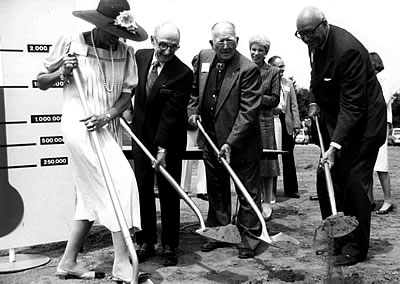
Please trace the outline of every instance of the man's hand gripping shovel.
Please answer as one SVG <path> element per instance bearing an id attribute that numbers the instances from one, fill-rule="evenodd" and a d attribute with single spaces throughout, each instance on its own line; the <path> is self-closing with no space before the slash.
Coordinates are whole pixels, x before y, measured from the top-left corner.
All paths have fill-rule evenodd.
<path id="1" fill-rule="evenodd" d="M 277 244 L 279 242 L 291 242 L 295 244 L 301 243 L 296 239 L 292 237 L 286 235 L 281 232 L 273 236 L 269 236 L 266 224 L 261 212 L 248 192 L 225 158 L 221 155 L 220 160 L 223 165 L 224 166 L 239 189 L 256 214 L 261 224 L 262 230 L 260 236 L 253 236 L 262 241 L 267 243 L 272 246 L 279 247 Z M 200 130 L 206 139 L 217 155 L 220 153 L 218 149 L 213 142 L 204 129 L 200 121 L 196 120 L 197 125 Z"/>
<path id="2" fill-rule="evenodd" d="M 317 236 L 323 238 L 334 238 L 341 237 L 350 233 L 358 226 L 358 222 L 356 218 L 352 216 L 344 216 L 344 212 L 337 212 L 333 184 L 331 176 L 330 167 L 328 163 L 324 162 L 322 166 L 324 167 L 325 178 L 327 186 L 332 215 L 325 219 L 322 224 L 316 229 L 314 239 L 315 240 Z M 323 156 L 325 152 L 324 145 L 319 123 L 317 115 L 314 117 L 316 124 L 319 140 L 320 141 L 321 155 Z"/>
<path id="3" fill-rule="evenodd" d="M 200 223 L 200 228 L 195 231 L 201 235 L 218 241 L 237 244 L 241 241 L 240 235 L 237 227 L 231 224 L 224 226 L 209 228 L 205 226 L 205 222 L 199 209 L 192 200 L 187 194 L 167 171 L 162 165 L 158 165 L 158 169 L 161 173 L 174 188 L 176 191 L 183 199 L 194 212 L 198 219 Z M 144 152 L 150 159 L 153 164 L 156 160 L 148 150 L 141 142 L 131 130 L 125 121 L 120 117 L 120 122 L 122 126 L 132 138 L 135 142 Z"/>

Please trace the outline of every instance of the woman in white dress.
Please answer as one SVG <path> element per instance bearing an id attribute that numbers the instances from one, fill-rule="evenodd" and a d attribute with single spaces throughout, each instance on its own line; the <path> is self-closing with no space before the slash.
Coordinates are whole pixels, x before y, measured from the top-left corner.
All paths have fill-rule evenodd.
<path id="1" fill-rule="evenodd" d="M 76 11 L 72 14 L 97 26 L 93 30 L 76 35 L 61 37 L 44 63 L 45 69 L 39 73 L 37 79 L 40 89 L 45 90 L 63 80 L 63 108 L 61 125 L 64 141 L 69 148 L 76 194 L 76 206 L 73 227 L 63 256 L 58 266 L 56 275 L 62 278 L 72 278 L 89 279 L 104 277 L 104 273 L 89 271 L 77 263 L 77 255 L 94 221 L 103 225 L 112 232 L 114 252 L 113 276 L 119 279 L 131 279 L 133 270 L 121 231 L 94 146 L 89 135 L 89 131 L 97 131 L 100 142 L 128 227 L 134 230 L 140 230 L 140 211 L 136 179 L 129 163 L 122 152 L 122 130 L 119 126 L 118 118 L 130 103 L 132 89 L 138 84 L 137 69 L 133 48 L 120 41 L 119 37 L 141 42 L 148 37 L 146 31 L 134 22 L 127 0 L 101 0 L 96 10 Z M 74 79 L 71 73 L 73 68 L 78 68 L 89 109 L 90 115 L 86 117 Z"/>
<path id="2" fill-rule="evenodd" d="M 380 147 L 374 169 L 377 173 L 384 195 L 384 202 L 381 208 L 375 212 L 378 214 L 387 214 L 393 210 L 393 206 L 391 198 L 391 187 L 389 171 L 388 158 L 388 136 L 389 132 L 392 122 L 392 103 L 394 99 L 393 93 L 388 88 L 386 79 L 384 75 L 384 65 L 382 60 L 378 53 L 374 52 L 369 53 L 370 60 L 373 66 L 378 80 L 381 85 L 383 93 L 387 107 L 387 126 L 386 139 L 384 144 Z M 369 192 L 369 196 L 373 205 L 374 203 L 373 193 L 372 189 Z"/>

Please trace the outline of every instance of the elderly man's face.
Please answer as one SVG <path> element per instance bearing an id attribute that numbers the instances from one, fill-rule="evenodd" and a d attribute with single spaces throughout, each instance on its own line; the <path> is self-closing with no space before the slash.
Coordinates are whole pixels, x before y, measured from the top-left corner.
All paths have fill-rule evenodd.
<path id="1" fill-rule="evenodd" d="M 238 39 L 235 35 L 234 31 L 230 27 L 226 25 L 220 25 L 215 27 L 213 35 L 213 40 L 210 42 L 219 60 L 224 61 L 229 61 L 235 55 Z"/>
<path id="2" fill-rule="evenodd" d="M 177 49 L 179 49 L 179 45 L 180 39 L 179 33 L 174 26 L 170 25 L 165 25 L 159 29 L 157 35 L 152 36 L 151 39 L 154 49 L 155 49 L 156 57 L 161 63 L 165 63 L 173 58 Z"/>
<path id="3" fill-rule="evenodd" d="M 250 52 L 252 61 L 259 66 L 261 66 L 267 53 L 266 47 L 260 44 L 254 43 L 251 45 Z"/>
<path id="4" fill-rule="evenodd" d="M 302 39 L 303 42 L 307 44 L 310 49 L 320 48 L 323 44 L 327 36 L 328 30 L 327 23 L 325 19 L 319 19 L 313 18 L 315 19 L 299 19 L 297 22 L 297 27 L 296 36 Z"/>

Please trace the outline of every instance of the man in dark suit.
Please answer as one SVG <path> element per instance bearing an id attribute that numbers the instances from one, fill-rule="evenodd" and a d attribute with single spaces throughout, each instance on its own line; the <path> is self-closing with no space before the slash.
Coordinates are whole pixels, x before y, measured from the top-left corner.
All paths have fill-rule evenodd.
<path id="1" fill-rule="evenodd" d="M 193 76 L 192 71 L 175 56 L 175 51 L 179 48 L 180 36 L 179 29 L 172 23 L 167 22 L 157 26 L 151 39 L 154 49 L 137 50 L 136 57 L 138 69 L 139 82 L 134 91 L 133 131 L 150 152 L 155 156 L 157 161 L 152 165 L 143 151 L 133 141 L 133 150 L 134 168 L 138 185 L 140 201 L 141 221 L 142 230 L 136 234 L 136 240 L 138 245 L 137 254 L 140 262 L 146 260 L 148 256 L 153 255 L 155 250 L 154 246 L 157 242 L 157 226 L 154 187 L 155 168 L 160 200 L 162 230 L 161 237 L 161 244 L 163 248 L 163 265 L 168 266 L 177 264 L 176 248 L 179 242 L 180 218 L 180 198 L 178 194 L 169 183 L 157 170 L 158 166 L 162 164 L 175 180 L 179 183 L 181 176 L 182 158 L 186 148 L 187 105 L 189 100 Z"/>
<path id="2" fill-rule="evenodd" d="M 201 121 L 205 129 L 215 144 L 220 150 L 219 154 L 225 157 L 259 208 L 261 207 L 261 197 L 260 160 L 262 151 L 259 118 L 261 99 L 261 90 L 260 71 L 256 65 L 238 52 L 236 50 L 238 40 L 234 24 L 227 22 L 221 22 L 213 25 L 211 45 L 214 49 L 202 50 L 199 54 L 198 60 L 194 73 L 194 84 L 188 109 L 189 123 L 195 126 L 197 119 Z M 230 178 L 226 170 L 218 160 L 217 156 L 208 143 L 204 141 L 204 137 L 200 136 L 199 146 L 203 148 L 203 155 L 206 167 L 207 186 L 209 205 L 207 223 L 209 227 L 223 226 L 231 223 L 231 203 Z M 242 241 L 239 245 L 239 258 L 246 258 L 253 257 L 259 240 L 250 237 L 248 231 L 254 235 L 261 235 L 261 225 L 254 212 L 240 191 L 236 190 L 240 199 L 240 206 L 238 216 L 238 226 L 242 236 Z M 207 242 L 202 247 L 202 251 L 211 251 L 225 244 L 214 242 Z"/>
<path id="3" fill-rule="evenodd" d="M 386 107 L 381 88 L 377 80 L 366 49 L 355 37 L 345 30 L 328 23 L 322 11 L 314 7 L 306 7 L 300 13 L 297 19 L 297 27 L 296 36 L 308 45 L 312 67 L 310 91 L 311 95 L 310 100 L 309 114 L 312 118 L 319 112 L 329 134 L 329 147 L 323 155 L 321 161 L 330 165 L 332 173 L 338 211 L 343 211 L 345 215 L 355 216 L 359 223 L 358 227 L 351 233 L 339 239 L 335 239 L 335 265 L 351 265 L 365 260 L 367 256 L 369 245 L 371 214 L 370 209 L 370 201 L 367 195 L 368 189 L 372 186 L 373 170 L 379 148 L 385 142 L 386 124 Z M 319 197 L 322 217 L 325 218 L 332 214 L 325 189 L 320 186 L 317 190 Z"/>

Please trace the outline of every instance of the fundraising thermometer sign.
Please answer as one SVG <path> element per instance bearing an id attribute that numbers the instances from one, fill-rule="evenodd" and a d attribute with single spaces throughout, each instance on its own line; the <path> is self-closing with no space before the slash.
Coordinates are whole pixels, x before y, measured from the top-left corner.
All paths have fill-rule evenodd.
<path id="1" fill-rule="evenodd" d="M 0 7 L 3 15 L 0 19 L 0 250 L 67 240 L 73 219 L 75 196 L 68 150 L 63 141 L 60 125 L 62 118 L 62 81 L 46 91 L 39 90 L 36 79 L 37 74 L 42 68 L 44 59 L 48 56 L 52 45 L 60 36 L 60 28 L 50 23 L 66 23 L 73 27 L 74 19 L 71 13 L 75 8 L 75 1 L 48 0 L 43 1 L 1 0 Z"/>

